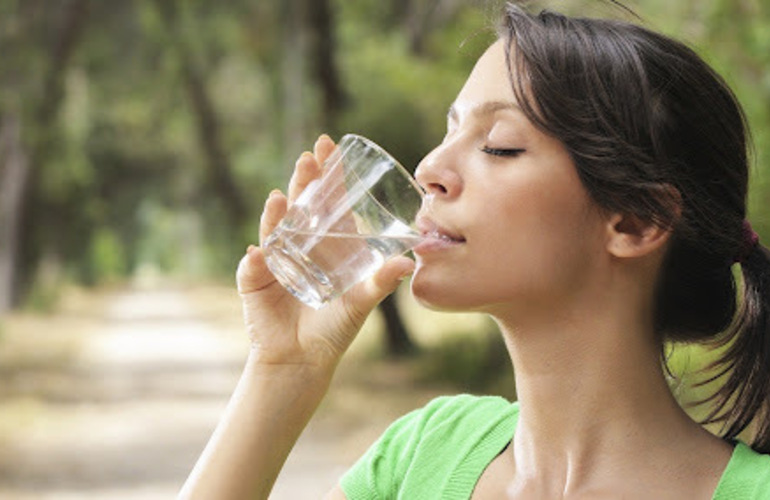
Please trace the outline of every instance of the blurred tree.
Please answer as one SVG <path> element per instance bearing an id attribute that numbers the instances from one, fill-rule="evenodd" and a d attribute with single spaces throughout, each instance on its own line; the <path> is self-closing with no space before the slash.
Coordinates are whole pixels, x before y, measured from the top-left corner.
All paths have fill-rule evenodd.
<path id="1" fill-rule="evenodd" d="M 308 14 L 307 20 L 312 50 L 308 55 L 313 69 L 312 74 L 320 90 L 322 104 L 319 123 L 322 128 L 333 134 L 339 133 L 339 122 L 343 109 L 349 102 L 339 74 L 335 50 L 336 44 L 335 19 L 328 0 L 305 0 Z M 384 329 L 386 353 L 393 358 L 415 352 L 415 346 L 401 317 L 395 295 L 390 295 L 383 300 L 379 307 L 385 323 Z"/>
<path id="2" fill-rule="evenodd" d="M 408 39 L 408 43 L 411 53 L 418 56 L 425 56 L 426 42 L 430 36 L 432 31 L 441 29 L 454 19 L 466 2 L 462 0 L 397 0 L 393 6 L 402 12 L 399 16 L 402 21 L 402 25 Z"/>
<path id="3" fill-rule="evenodd" d="M 343 86 L 339 72 L 336 50 L 336 22 L 329 0 L 305 0 L 308 14 L 308 21 L 310 36 L 309 46 L 312 48 L 309 57 L 312 67 L 312 73 L 321 91 L 322 104 L 319 123 L 321 128 L 333 134 L 337 134 L 341 131 L 338 128 L 339 115 L 348 102 L 348 97 Z"/>
<path id="4" fill-rule="evenodd" d="M 271 187 L 285 185 L 297 155 L 322 131 L 337 136 L 350 130 L 373 138 L 411 169 L 444 136 L 446 111 L 479 54 L 495 35 L 490 25 L 502 2 L 445 0 L 268 0 L 213 3 L 202 0 L 131 0 L 119 2 L 19 0 L 0 2 L 0 255 L 0 310 L 8 306 L 12 294 L 18 300 L 40 283 L 41 272 L 90 284 L 132 273 L 138 266 L 151 264 L 166 272 L 189 275 L 190 271 L 229 277 L 246 240 L 254 242 L 260 206 Z M 770 55 L 770 6 L 763 0 L 683 0 L 674 4 L 665 0 L 627 1 L 650 25 L 688 41 L 726 76 L 744 105 L 755 135 L 757 167 L 751 189 L 751 219 L 765 237 L 770 229 L 770 171 Z M 540 2 L 559 9 L 567 7 L 573 12 L 628 17 L 620 8 L 595 0 Z M 381 309 L 386 318 L 399 318 L 389 301 Z M 396 319 L 387 330 L 397 331 Z"/>
<path id="5" fill-rule="evenodd" d="M 286 168 L 291 169 L 298 152 L 307 149 L 309 133 L 309 122 L 307 84 L 307 74 L 309 26 L 308 10 L 306 8 L 306 0 L 286 0 L 279 3 L 279 19 L 282 30 L 281 35 L 282 44 L 281 51 L 282 58 L 280 65 L 282 79 L 283 111 L 283 140 L 284 148 L 287 154 L 285 161 Z"/>
<path id="6" fill-rule="evenodd" d="M 28 172 L 28 157 L 21 144 L 21 127 L 19 115 L 19 110 L 5 109 L 0 118 L 0 163 L 0 316 L 12 307 L 14 300 L 14 272 L 17 260 L 19 228 L 21 210 Z"/>
<path id="7" fill-rule="evenodd" d="M 3 57 L 2 74 L 9 75 L 2 80 L 3 99 L 0 103 L 0 124 L 5 142 L 4 164 L 0 167 L 3 195 L 9 196 L 0 209 L 0 219 L 4 224 L 2 232 L 7 239 L 0 247 L 0 309 L 18 303 L 31 284 L 43 252 L 53 259 L 59 259 L 60 237 L 64 225 L 60 217 L 60 203 L 46 195 L 44 188 L 47 163 L 60 146 L 60 132 L 57 128 L 56 119 L 63 102 L 66 72 L 84 32 L 89 5 L 87 0 L 61 1 L 53 7 L 45 1 L 33 1 L 4 4 L 5 16 L 2 43 L 10 57 Z"/>
<path id="8" fill-rule="evenodd" d="M 155 0 L 155 4 L 167 30 L 168 38 L 178 60 L 188 98 L 196 119 L 198 141 L 206 159 L 207 171 L 207 179 L 213 190 L 213 195 L 219 199 L 227 214 L 227 220 L 234 230 L 232 235 L 240 238 L 248 217 L 247 207 L 232 171 L 229 155 L 221 139 L 222 135 L 220 120 L 211 97 L 205 77 L 207 70 L 203 65 L 201 56 L 196 53 L 191 39 L 198 30 L 192 24 L 196 20 L 189 17 L 189 4 L 180 5 L 176 0 Z"/>

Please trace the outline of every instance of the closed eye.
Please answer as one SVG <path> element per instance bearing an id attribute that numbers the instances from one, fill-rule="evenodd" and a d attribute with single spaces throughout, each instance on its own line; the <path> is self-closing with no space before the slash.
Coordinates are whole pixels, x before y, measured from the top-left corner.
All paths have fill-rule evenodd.
<path id="1" fill-rule="evenodd" d="M 506 149 L 496 148 L 492 148 L 485 146 L 480 149 L 484 153 L 495 156 L 510 157 L 514 157 L 519 155 L 525 152 L 525 149 L 519 148 Z"/>

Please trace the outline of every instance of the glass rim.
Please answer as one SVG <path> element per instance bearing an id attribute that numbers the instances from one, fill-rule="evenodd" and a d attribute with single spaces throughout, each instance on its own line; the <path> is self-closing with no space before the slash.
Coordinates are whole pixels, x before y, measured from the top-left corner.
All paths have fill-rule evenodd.
<path id="1" fill-rule="evenodd" d="M 354 133 L 347 133 L 341 137 L 337 145 L 339 147 L 344 141 L 355 140 L 362 142 L 368 147 L 375 150 L 381 155 L 389 159 L 402 176 L 411 184 L 415 191 L 419 194 L 420 198 L 424 198 L 427 193 L 419 184 L 415 178 L 397 159 L 381 146 L 373 141 L 364 136 Z"/>

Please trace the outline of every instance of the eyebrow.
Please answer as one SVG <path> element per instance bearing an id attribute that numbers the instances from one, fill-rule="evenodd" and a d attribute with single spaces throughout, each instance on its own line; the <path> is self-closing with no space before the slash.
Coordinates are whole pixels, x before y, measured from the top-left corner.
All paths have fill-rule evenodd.
<path id="1" fill-rule="evenodd" d="M 520 105 L 512 101 L 486 101 L 478 105 L 474 106 L 470 109 L 471 114 L 479 116 L 480 115 L 485 115 L 493 113 L 500 110 L 508 110 L 521 111 Z M 448 120 L 457 120 L 458 114 L 456 105 L 453 103 L 448 110 L 447 117 Z"/>

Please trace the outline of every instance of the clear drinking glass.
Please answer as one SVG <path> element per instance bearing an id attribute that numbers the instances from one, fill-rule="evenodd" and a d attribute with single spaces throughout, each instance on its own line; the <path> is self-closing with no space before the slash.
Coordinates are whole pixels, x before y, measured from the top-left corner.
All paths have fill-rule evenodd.
<path id="1" fill-rule="evenodd" d="M 299 300 L 317 309 L 373 274 L 390 258 L 406 252 L 423 240 L 415 226 L 415 219 L 422 203 L 423 191 L 406 169 L 375 143 L 361 136 L 348 133 L 339 142 L 337 147 L 324 164 L 321 177 L 307 186 L 263 245 L 267 265 L 278 281 Z"/>

